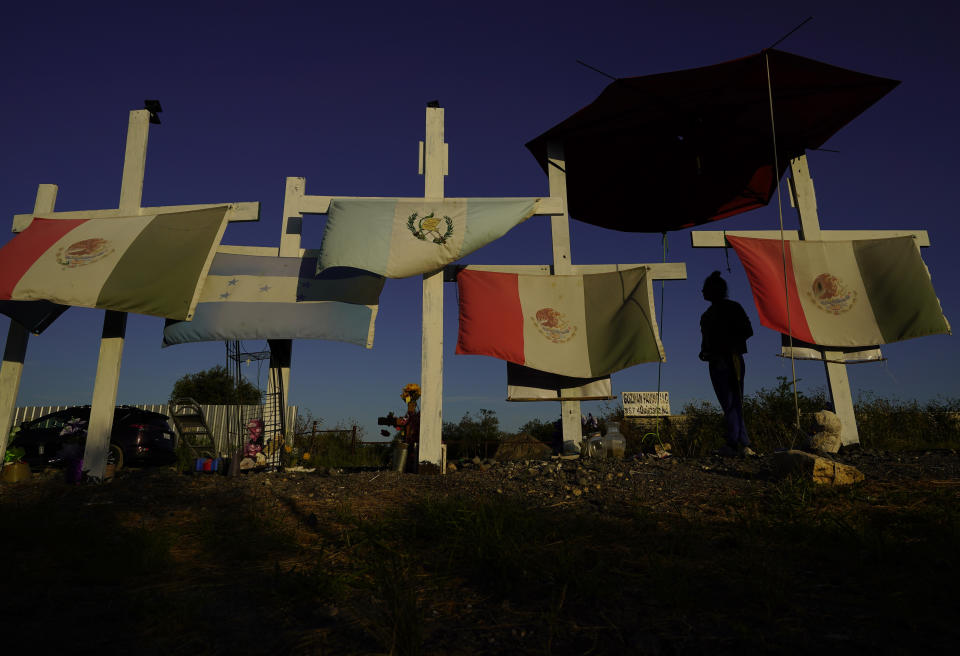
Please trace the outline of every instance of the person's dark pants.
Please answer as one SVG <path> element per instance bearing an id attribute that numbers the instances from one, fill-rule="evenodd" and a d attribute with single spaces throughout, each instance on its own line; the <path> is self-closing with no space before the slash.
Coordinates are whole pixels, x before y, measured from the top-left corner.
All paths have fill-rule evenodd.
<path id="1" fill-rule="evenodd" d="M 750 445 L 743 417 L 744 363 L 742 355 L 733 354 L 722 358 L 710 359 L 709 364 L 709 371 L 712 384 L 724 414 L 727 443 L 732 447 L 742 447 Z"/>

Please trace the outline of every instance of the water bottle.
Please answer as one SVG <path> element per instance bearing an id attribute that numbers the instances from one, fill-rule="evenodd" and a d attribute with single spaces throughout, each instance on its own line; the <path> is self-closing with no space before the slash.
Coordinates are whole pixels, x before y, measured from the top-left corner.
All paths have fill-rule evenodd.
<path id="1" fill-rule="evenodd" d="M 619 432 L 619 422 L 607 422 L 607 433 L 601 439 L 601 457 L 622 459 L 625 454 L 626 438 Z"/>

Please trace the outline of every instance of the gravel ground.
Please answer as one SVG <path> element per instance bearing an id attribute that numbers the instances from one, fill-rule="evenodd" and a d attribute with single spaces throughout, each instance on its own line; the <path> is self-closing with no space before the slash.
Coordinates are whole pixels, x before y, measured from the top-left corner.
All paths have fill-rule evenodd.
<path id="1" fill-rule="evenodd" d="M 48 471 L 24 483 L 0 485 L 0 513 L 59 505 L 71 517 L 113 517 L 121 526 L 183 528 L 184 537 L 171 546 L 173 580 L 145 582 L 143 578 L 126 582 L 123 588 L 92 589 L 69 571 L 57 586 L 29 587 L 30 596 L 7 596 L 0 609 L 25 629 L 24 635 L 37 635 L 43 622 L 39 609 L 83 596 L 92 608 L 64 621 L 64 627 L 97 626 L 105 638 L 97 653 L 129 653 L 120 648 L 150 640 L 172 653 L 230 653 L 379 653 L 363 630 L 365 614 L 344 606 L 291 606 L 290 613 L 314 628 L 305 633 L 292 630 L 276 635 L 257 631 L 222 635 L 220 643 L 206 645 L 204 632 L 187 629 L 171 643 L 159 629 L 98 619 L 96 607 L 113 604 L 119 593 L 130 605 L 159 594 L 167 606 L 205 604 L 207 591 L 226 590 L 235 608 L 228 617 L 215 614 L 225 601 L 218 591 L 209 622 L 222 627 L 250 627 L 257 623 L 262 599 L 274 596 L 279 575 L 303 564 L 292 551 L 289 561 L 265 562 L 259 575 L 237 578 L 234 567 L 199 552 L 205 533 L 196 534 L 198 517 L 243 517 L 245 499 L 260 497 L 297 536 L 302 560 L 323 547 L 331 562 L 350 557 L 350 544 L 336 541 L 342 518 L 377 519 L 428 495 L 452 494 L 521 500 L 527 507 L 585 514 L 595 527 L 609 521 L 633 524 L 638 508 L 665 524 L 659 531 L 696 556 L 699 547 L 683 542 L 667 528 L 679 522 L 689 526 L 722 524 L 731 518 L 739 499 L 774 498 L 779 492 L 770 454 L 746 459 L 657 457 L 647 456 L 618 460 L 549 458 L 506 461 L 462 461 L 447 475 L 418 475 L 385 471 L 344 471 L 324 468 L 313 471 L 254 472 L 234 477 L 205 474 L 182 475 L 168 468 L 122 470 L 111 484 L 66 486 L 62 472 Z M 491 601 L 474 589 L 433 590 L 423 653 L 462 654 L 544 653 L 550 617 Z M 709 617 L 666 612 L 644 596 L 642 587 L 636 591 L 636 604 L 614 620 L 622 637 L 610 637 L 608 627 L 579 628 L 593 642 L 576 642 L 577 621 L 566 618 L 565 643 L 555 642 L 548 653 L 578 654 L 594 643 L 596 653 L 737 653 L 743 637 Z M 861 602 L 833 596 L 846 588 L 809 576 L 790 582 L 803 602 L 793 613 L 754 622 L 751 646 L 765 645 L 763 636 L 797 641 L 798 647 L 873 648 L 886 616 L 871 617 L 825 636 L 807 630 L 833 614 L 850 612 Z M 884 496 L 888 490 L 913 490 L 914 500 L 935 489 L 952 493 L 960 483 L 960 454 L 951 450 L 892 453 L 855 448 L 836 456 L 836 460 L 859 468 L 866 477 L 862 494 L 892 513 L 911 513 L 910 507 L 894 508 Z M 916 613 L 911 622 L 935 619 L 924 639 L 934 646 L 949 633 L 932 612 Z M 907 625 L 883 638 L 896 646 L 918 639 Z M 37 541 L 17 534 L 13 549 L 33 549 Z M 55 549 L 37 562 L 54 562 L 61 551 Z M 932 576 L 921 561 L 910 571 Z M 14 580 L 32 581 L 34 575 L 24 570 Z M 643 565 L 642 553 L 632 555 L 636 568 Z M 37 526 L 55 536 L 63 529 Z M 66 640 L 69 631 L 47 637 Z M 830 575 L 844 581 L 843 568 Z M 620 644 L 633 645 L 628 652 L 619 651 Z M 249 549 L 238 543 L 241 557 Z M 245 555 L 256 563 L 259 553 Z"/>
<path id="2" fill-rule="evenodd" d="M 255 472 L 232 478 L 214 475 L 181 475 L 169 469 L 128 469 L 118 474 L 118 481 L 134 483 L 122 486 L 155 497 L 184 483 L 201 489 L 212 487 L 262 488 L 275 495 L 301 499 L 306 502 L 323 500 L 352 501 L 363 507 L 384 506 L 427 491 L 437 491 L 521 497 L 538 506 L 561 506 L 615 512 L 618 503 L 629 499 L 652 508 L 679 509 L 726 494 L 760 490 L 776 483 L 770 455 L 741 459 L 712 456 L 690 458 L 645 456 L 620 460 L 606 459 L 553 458 L 503 461 L 477 459 L 455 463 L 457 470 L 444 475 L 418 475 L 385 471 L 348 471 L 326 467 L 311 471 Z M 859 468 L 869 482 L 890 483 L 960 479 L 960 454 L 954 450 L 891 453 L 853 448 L 834 456 L 837 461 Z M 30 482 L 0 486 L 0 498 L 28 498 L 62 482 L 59 470 L 35 474 Z M 103 485 L 90 492 L 96 496 L 111 494 L 111 485 Z"/>

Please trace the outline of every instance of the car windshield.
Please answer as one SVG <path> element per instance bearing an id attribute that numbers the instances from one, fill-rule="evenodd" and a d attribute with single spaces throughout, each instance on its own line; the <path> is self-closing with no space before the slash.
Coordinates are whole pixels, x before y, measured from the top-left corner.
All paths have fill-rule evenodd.
<path id="1" fill-rule="evenodd" d="M 41 430 L 62 429 L 65 425 L 72 420 L 78 419 L 87 420 L 88 415 L 82 411 L 82 409 L 59 412 L 25 423 L 24 428 L 28 428 L 34 430 Z"/>

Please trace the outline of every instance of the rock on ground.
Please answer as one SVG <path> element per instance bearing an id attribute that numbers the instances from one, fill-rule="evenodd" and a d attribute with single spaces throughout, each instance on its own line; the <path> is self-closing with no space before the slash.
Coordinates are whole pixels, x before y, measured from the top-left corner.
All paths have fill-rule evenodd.
<path id="1" fill-rule="evenodd" d="M 864 475 L 855 467 L 801 451 L 795 450 L 774 453 L 774 471 L 779 479 L 794 474 L 798 474 L 811 478 L 815 483 L 838 486 L 851 484 L 864 480 Z"/>

